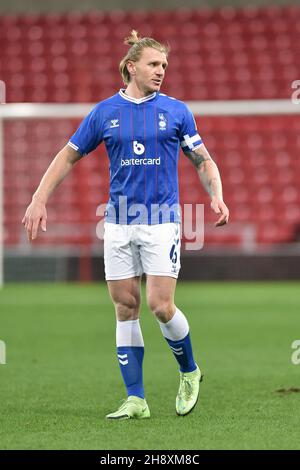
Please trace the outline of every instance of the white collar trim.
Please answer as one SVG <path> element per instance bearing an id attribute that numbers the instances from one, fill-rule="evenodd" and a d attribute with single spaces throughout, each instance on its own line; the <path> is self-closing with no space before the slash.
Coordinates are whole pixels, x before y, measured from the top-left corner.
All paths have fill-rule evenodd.
<path id="1" fill-rule="evenodd" d="M 124 89 L 120 89 L 119 94 L 120 96 L 128 101 L 138 104 L 140 104 L 150 100 L 156 97 L 157 92 L 152 93 L 152 94 L 145 97 L 141 98 L 138 99 L 130 96 L 125 93 Z"/>

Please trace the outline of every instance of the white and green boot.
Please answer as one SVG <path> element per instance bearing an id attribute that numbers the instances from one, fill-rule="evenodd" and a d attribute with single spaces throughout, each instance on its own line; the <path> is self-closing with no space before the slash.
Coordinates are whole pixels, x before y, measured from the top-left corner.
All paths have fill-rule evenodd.
<path id="1" fill-rule="evenodd" d="M 196 370 L 191 372 L 185 373 L 180 372 L 180 383 L 178 393 L 176 399 L 176 411 L 178 415 L 182 416 L 186 415 L 193 410 L 197 402 L 199 394 L 199 385 L 203 378 L 203 376 L 198 366 L 197 366 Z"/>
<path id="2" fill-rule="evenodd" d="M 150 418 L 150 411 L 146 400 L 136 396 L 131 395 L 125 400 L 117 411 L 109 414 L 105 417 L 108 419 L 124 420 L 125 419 L 139 419 Z"/>

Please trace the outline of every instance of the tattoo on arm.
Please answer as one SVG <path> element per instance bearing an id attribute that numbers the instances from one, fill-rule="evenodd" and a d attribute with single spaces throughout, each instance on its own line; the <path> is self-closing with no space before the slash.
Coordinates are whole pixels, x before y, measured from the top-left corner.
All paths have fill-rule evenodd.
<path id="1" fill-rule="evenodd" d="M 196 150 L 195 151 L 191 151 L 186 153 L 186 155 L 196 168 L 199 169 L 201 164 L 206 161 L 211 160 L 211 158 L 207 155 L 199 153 L 198 154 Z"/>
<path id="2" fill-rule="evenodd" d="M 206 149 L 198 148 L 193 151 L 186 152 L 186 155 L 196 168 L 201 181 L 208 194 L 212 197 L 216 196 L 222 199 L 222 185 L 218 169 L 215 163 L 210 156 Z M 211 162 L 208 164 L 205 162 Z"/>
<path id="3" fill-rule="evenodd" d="M 208 182 L 208 186 L 207 190 L 211 197 L 215 196 L 215 195 L 220 197 L 221 199 L 222 197 L 222 187 L 221 183 L 220 178 L 215 177 L 211 177 Z"/>

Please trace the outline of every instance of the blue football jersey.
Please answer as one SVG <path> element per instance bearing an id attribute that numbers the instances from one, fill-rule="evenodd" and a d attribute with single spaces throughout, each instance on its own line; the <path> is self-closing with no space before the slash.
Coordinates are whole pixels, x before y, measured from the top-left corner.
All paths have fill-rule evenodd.
<path id="1" fill-rule="evenodd" d="M 108 222 L 127 224 L 152 224 L 168 222 L 180 222 L 180 216 L 178 182 L 178 163 L 180 146 L 185 151 L 193 150 L 202 143 L 193 115 L 185 103 L 161 93 L 156 92 L 146 97 L 139 99 L 128 96 L 123 89 L 113 96 L 97 104 L 85 118 L 77 130 L 70 139 L 68 144 L 82 155 L 86 155 L 91 152 L 104 140 L 110 163 L 110 198 L 107 205 L 106 218 Z"/>

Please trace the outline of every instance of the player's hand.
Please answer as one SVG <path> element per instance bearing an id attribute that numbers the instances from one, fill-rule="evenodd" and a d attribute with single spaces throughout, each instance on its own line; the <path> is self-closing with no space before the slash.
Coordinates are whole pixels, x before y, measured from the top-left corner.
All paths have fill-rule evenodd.
<path id="1" fill-rule="evenodd" d="M 30 242 L 36 238 L 38 233 L 39 225 L 41 225 L 41 229 L 45 232 L 46 231 L 46 227 L 47 213 L 45 204 L 34 199 L 28 207 L 24 216 L 22 220 L 22 224 L 24 224 L 27 233 L 28 241 Z"/>
<path id="2" fill-rule="evenodd" d="M 229 210 L 225 204 L 222 199 L 216 198 L 212 198 L 211 205 L 211 207 L 216 214 L 221 214 L 221 215 L 215 224 L 216 227 L 224 225 L 228 223 L 229 217 Z"/>

